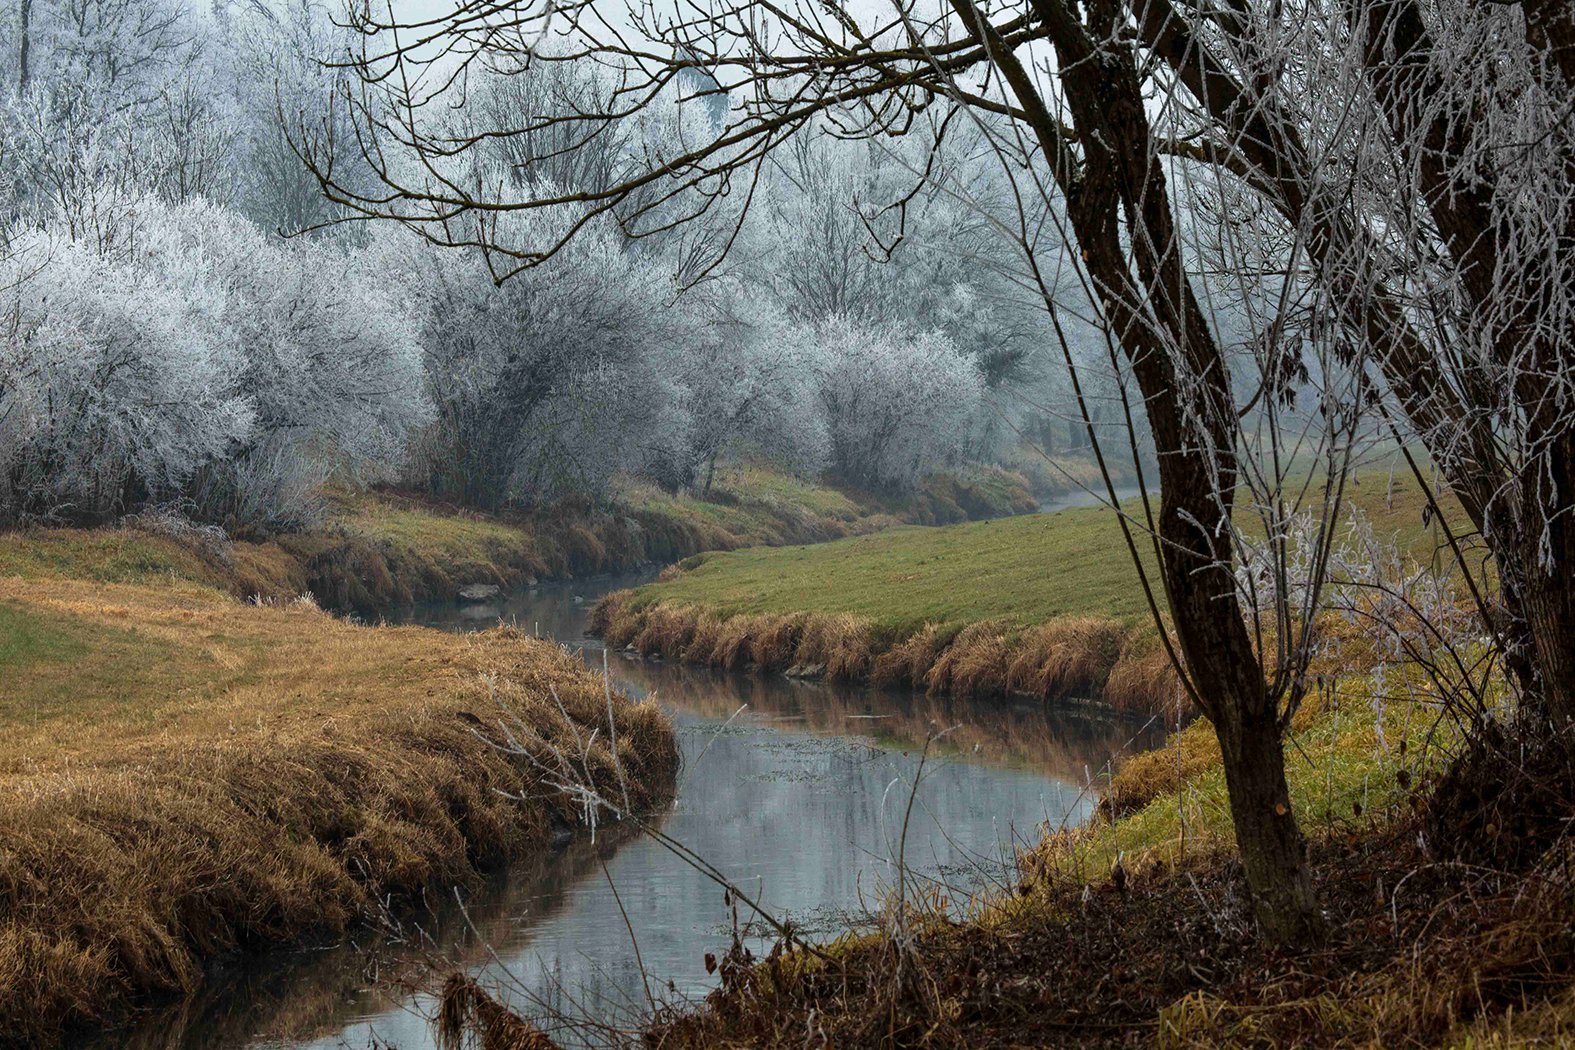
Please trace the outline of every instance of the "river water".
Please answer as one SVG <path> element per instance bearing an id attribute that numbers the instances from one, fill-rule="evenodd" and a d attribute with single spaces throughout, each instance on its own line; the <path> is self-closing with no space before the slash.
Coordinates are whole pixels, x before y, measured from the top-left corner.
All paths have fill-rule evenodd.
<path id="1" fill-rule="evenodd" d="M 718 867 L 769 911 L 812 934 L 833 935 L 877 905 L 896 877 L 899 849 L 913 878 L 960 908 L 973 892 L 1012 884 L 1011 849 L 1038 837 L 1042 825 L 1078 824 L 1088 818 L 1098 798 L 1089 787 L 1114 755 L 1155 745 L 1158 732 L 1085 709 L 1048 710 L 1034 702 L 957 703 L 898 693 L 649 662 L 606 650 L 584 635 L 586 616 L 599 595 L 639 580 L 612 578 L 542 586 L 491 606 L 421 606 L 400 619 L 449 630 L 476 630 L 504 621 L 579 649 L 597 671 L 606 665 L 618 685 L 640 695 L 654 692 L 675 720 L 685 761 L 672 810 L 652 816 L 666 834 Z M 655 1001 L 679 1003 L 700 998 L 715 985 L 704 956 L 728 949 L 735 921 L 722 889 L 651 837 L 607 828 L 577 837 L 462 894 L 436 894 L 427 909 L 333 947 L 273 952 L 214 974 L 204 995 L 105 1043 L 142 1050 L 238 1050 L 391 1047 L 420 1050 L 434 1046 L 428 1021 L 433 974 L 463 967 L 517 1008 L 535 1016 L 570 1015 L 629 1025 Z M 747 908 L 736 914 L 741 938 L 759 956 L 772 943 Z M 595 1031 L 556 1029 L 568 1042 L 596 1041 Z M 923 760 L 926 739 L 944 732 Z"/>

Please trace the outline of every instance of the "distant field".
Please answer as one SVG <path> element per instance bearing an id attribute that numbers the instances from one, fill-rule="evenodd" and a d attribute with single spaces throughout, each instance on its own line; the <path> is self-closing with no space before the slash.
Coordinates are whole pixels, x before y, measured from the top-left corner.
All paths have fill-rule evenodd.
<path id="1" fill-rule="evenodd" d="M 939 528 L 900 528 L 825 544 L 705 554 L 685 562 L 685 571 L 637 590 L 633 600 L 640 605 L 661 601 L 679 605 L 701 605 L 721 615 L 801 612 L 856 615 L 901 635 L 928 623 L 966 623 L 999 618 L 1030 626 L 1063 616 L 1101 615 L 1126 622 L 1148 614 L 1129 551 L 1108 508 L 1092 507 Z M 1423 525 L 1424 495 L 1411 479 L 1368 474 L 1350 489 L 1349 504 L 1370 519 L 1376 532 L 1421 558 L 1430 556 L 1439 540 Z M 1148 565 L 1154 564 L 1144 533 L 1133 531 Z M 1129 500 L 1124 510 L 1141 518 L 1140 503 Z"/>
<path id="2" fill-rule="evenodd" d="M 1110 515 L 1102 508 L 1079 509 L 940 528 L 904 527 L 827 544 L 700 555 L 674 578 L 639 589 L 637 601 L 703 605 L 722 615 L 801 612 L 854 614 L 902 634 L 930 622 L 945 623 L 1007 618 L 1028 624 L 1068 615 L 1103 614 L 1126 620 L 1145 612 L 1133 565 Z"/>

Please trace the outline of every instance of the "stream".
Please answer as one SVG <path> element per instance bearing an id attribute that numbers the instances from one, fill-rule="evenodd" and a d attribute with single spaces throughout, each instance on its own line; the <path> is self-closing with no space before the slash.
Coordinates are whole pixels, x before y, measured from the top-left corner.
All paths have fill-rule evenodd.
<path id="1" fill-rule="evenodd" d="M 775 916 L 788 918 L 808 936 L 833 936 L 875 907 L 896 879 L 899 849 L 910 873 L 959 908 L 974 892 L 1013 884 L 1012 847 L 1038 839 L 1042 825 L 1078 824 L 1088 819 L 1098 798 L 1085 787 L 1114 755 L 1154 746 L 1160 733 L 1083 708 L 1051 709 L 1031 700 L 963 703 L 893 692 L 652 662 L 607 650 L 584 634 L 587 613 L 602 593 L 644 581 L 648 575 L 545 584 L 491 605 L 422 605 L 398 619 L 448 630 L 477 630 L 503 621 L 578 649 L 597 671 L 605 659 L 616 684 L 639 696 L 654 692 L 675 720 L 684 759 L 676 802 L 654 818 L 665 833 L 717 866 Z M 696 1001 L 717 985 L 704 956 L 727 951 L 736 921 L 719 887 L 653 838 L 620 828 L 602 828 L 496 874 L 464 894 L 438 894 L 422 912 L 332 946 L 274 951 L 213 973 L 203 994 L 101 1044 L 147 1050 L 431 1048 L 432 974 L 463 968 L 517 1009 L 535 1016 L 563 1014 L 630 1026 L 656 1003 Z M 774 941 L 746 907 L 736 913 L 741 940 L 760 958 Z M 597 1042 L 598 1032 L 542 1025 L 566 1044 Z M 914 792 L 927 736 L 947 731 L 930 749 Z"/>

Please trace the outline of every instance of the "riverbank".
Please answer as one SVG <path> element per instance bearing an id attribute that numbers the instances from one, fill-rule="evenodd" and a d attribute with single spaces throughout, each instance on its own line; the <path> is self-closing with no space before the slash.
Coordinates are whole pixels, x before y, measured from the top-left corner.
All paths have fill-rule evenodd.
<path id="1" fill-rule="evenodd" d="M 1121 710 L 1175 714 L 1180 692 L 1154 625 L 1127 546 L 1107 507 L 1087 507 L 930 529 L 899 528 L 810 547 L 786 547 L 701 555 L 682 560 L 656 583 L 611 595 L 598 606 L 592 623 L 610 644 L 673 660 L 895 686 L 960 697 L 1023 693 L 1049 700 L 1094 696 Z M 1373 533 L 1409 554 L 1426 557 L 1440 545 L 1427 524 L 1425 495 L 1413 481 L 1368 474 L 1352 487 L 1347 503 L 1372 525 Z M 1151 569 L 1152 549 L 1139 532 L 1137 549 Z"/>
<path id="2" fill-rule="evenodd" d="M 0 815 L 7 836 L 0 858 L 0 1021 L 10 1041 L 47 1046 L 77 1029 L 114 1023 L 140 1004 L 198 989 L 209 961 L 229 953 L 336 934 L 514 857 L 543 852 L 584 818 L 577 803 L 540 771 L 557 747 L 573 755 L 601 790 L 641 810 L 671 792 L 678 758 L 670 724 L 655 706 L 608 694 L 603 680 L 558 647 L 501 629 L 460 637 L 420 628 L 359 627 L 304 602 L 243 603 L 221 589 L 236 579 L 291 582 L 272 554 L 242 544 L 222 552 L 128 530 L 4 537 L 0 542 Z M 488 743 L 502 719 L 529 754 L 509 755 Z"/>
<path id="3" fill-rule="evenodd" d="M 888 498 L 815 484 L 760 468 L 732 467 L 721 470 L 711 492 L 704 496 L 670 494 L 647 484 L 625 479 L 606 506 L 567 502 L 547 510 L 489 515 L 388 490 L 328 494 L 324 520 L 313 529 L 256 540 L 238 540 L 165 514 L 135 514 L 118 527 L 88 530 L 39 528 L 0 534 L 0 574 L 70 569 L 109 583 L 170 577 L 214 586 L 242 599 L 287 600 L 309 593 L 323 608 L 372 616 L 422 601 L 452 601 L 469 584 L 511 590 L 544 579 L 611 573 L 674 561 L 700 552 L 762 545 L 807 544 L 878 531 L 905 523 L 933 524 L 1030 512 L 1037 503 L 1019 475 L 992 468 L 934 477 L 910 497 Z"/>
<path id="4" fill-rule="evenodd" d="M 487 515 L 388 491 L 341 497 L 324 528 L 275 540 L 302 568 L 306 586 L 325 606 L 373 612 L 421 601 L 454 599 L 460 588 L 475 582 L 510 590 L 537 580 L 622 572 L 648 565 L 663 565 L 700 552 L 789 544 L 809 544 L 878 531 L 902 523 L 934 524 L 1021 513 L 1034 509 L 1035 500 L 1019 476 L 993 468 L 931 478 L 911 497 L 889 498 L 812 483 L 761 468 L 738 466 L 721 469 L 709 494 L 672 494 L 642 481 L 623 480 L 605 507 L 569 501 L 546 510 Z"/>
<path id="5" fill-rule="evenodd" d="M 978 901 L 961 922 L 925 895 L 880 910 L 873 929 L 852 930 L 815 950 L 797 948 L 724 971 L 723 986 L 697 1010 L 650 1025 L 645 1045 L 669 1050 L 704 1047 L 802 1047 L 806 1030 L 825 1046 L 1076 1047 L 1364 1046 L 1486 1048 L 1565 1046 L 1575 1037 L 1575 853 L 1567 836 L 1537 862 L 1512 866 L 1454 861 L 1455 845 L 1429 815 L 1429 791 L 1453 740 L 1421 698 L 1378 694 L 1372 679 L 1360 679 L 1297 717 L 1287 767 L 1293 802 L 1309 840 L 1314 882 L 1331 927 L 1322 943 L 1301 953 L 1276 950 L 1257 938 L 1232 841 L 1221 768 L 1206 725 L 1197 722 L 1146 762 L 1130 763 L 1115 779 L 1130 808 L 1119 820 L 1052 834 L 1022 856 L 1017 890 Z"/>

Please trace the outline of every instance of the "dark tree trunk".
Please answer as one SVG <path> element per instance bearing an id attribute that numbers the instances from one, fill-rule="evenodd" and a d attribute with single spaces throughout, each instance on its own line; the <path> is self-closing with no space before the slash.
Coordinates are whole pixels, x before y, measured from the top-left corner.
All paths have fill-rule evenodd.
<path id="1" fill-rule="evenodd" d="M 29 85 L 30 73 L 30 21 L 32 0 L 20 0 L 19 12 L 18 79 L 18 91 L 26 91 Z"/>
<path id="2" fill-rule="evenodd" d="M 1522 540 L 1520 588 L 1520 602 L 1535 671 L 1534 693 L 1550 726 L 1575 767 L 1575 579 L 1575 522 L 1570 521 L 1575 509 L 1575 435 L 1567 432 L 1544 453 L 1549 462 L 1537 464 L 1539 477 L 1522 479 L 1523 488 L 1531 490 L 1521 497 L 1543 508 L 1545 522 L 1535 517 L 1538 527 Z M 1552 490 L 1542 494 L 1537 486 L 1549 486 Z M 1562 508 L 1554 514 L 1548 508 Z"/>
<path id="3" fill-rule="evenodd" d="M 1068 214 L 1103 311 L 1141 388 L 1158 458 L 1161 506 L 1158 527 L 1165 592 L 1193 698 L 1214 725 L 1222 750 L 1237 840 L 1258 920 L 1265 935 L 1283 944 L 1304 944 L 1323 927 L 1306 868 L 1304 843 L 1290 807 L 1277 698 L 1270 695 L 1235 585 L 1232 516 L 1236 488 L 1239 423 L 1224 355 L 1195 298 L 1178 243 L 1164 172 L 1153 146 L 1134 53 L 1121 39 L 1122 12 L 1111 2 L 1089 4 L 1087 26 L 1063 0 L 1036 0 L 1034 5 L 1054 48 L 1081 155 L 1061 136 L 1059 122 L 1040 98 L 1028 71 L 967 0 L 951 2 L 984 45 L 1019 100 L 1067 199 Z"/>
<path id="4" fill-rule="evenodd" d="M 1252 888 L 1256 918 L 1268 936 L 1279 943 L 1298 944 L 1315 940 L 1323 926 L 1307 867 L 1305 844 L 1290 807 L 1278 726 L 1246 719 L 1235 726 L 1215 724 L 1222 751 L 1233 824 L 1248 884 Z"/>

